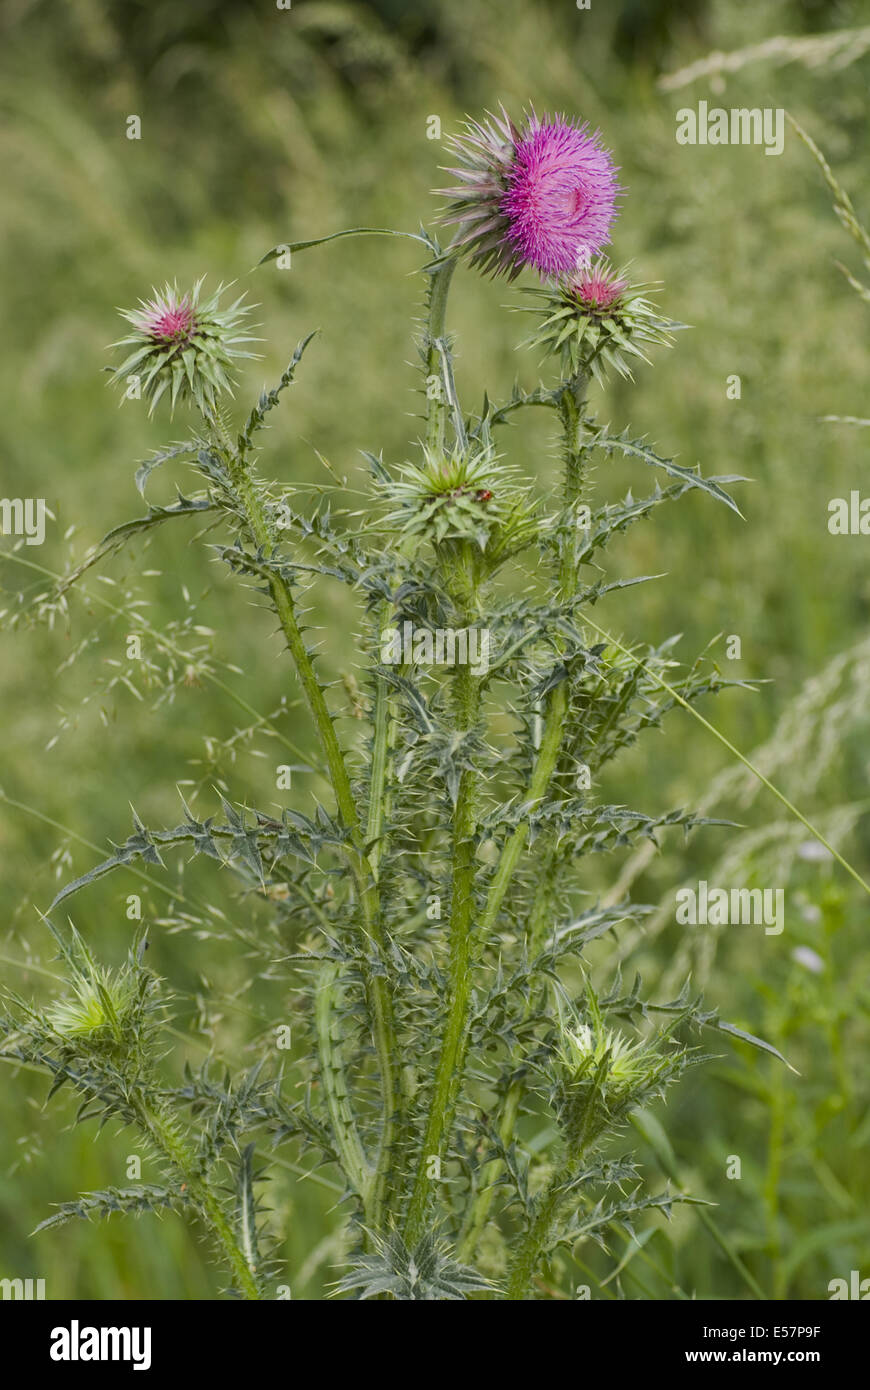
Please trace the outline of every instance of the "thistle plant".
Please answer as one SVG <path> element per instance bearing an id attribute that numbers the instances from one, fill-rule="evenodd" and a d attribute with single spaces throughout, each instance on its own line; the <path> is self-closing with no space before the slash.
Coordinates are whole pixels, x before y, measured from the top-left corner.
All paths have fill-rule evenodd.
<path id="1" fill-rule="evenodd" d="M 608 593 L 644 578 L 606 578 L 604 552 L 632 525 L 693 490 L 736 511 L 728 483 L 674 463 L 628 429 L 615 433 L 595 419 L 588 392 L 670 342 L 673 323 L 599 256 L 616 219 L 616 168 L 599 135 L 563 119 L 501 114 L 469 125 L 451 143 L 458 180 L 441 219 L 458 230 L 449 245 L 422 231 L 424 313 L 418 342 L 426 405 L 419 438 L 400 461 L 367 449 L 369 481 L 363 509 L 298 501 L 261 463 L 262 431 L 296 376 L 312 335 L 301 340 L 280 380 L 238 421 L 227 410 L 230 366 L 247 352 L 247 307 L 168 287 L 125 316 L 134 328 L 113 382 L 140 374 L 148 404 L 191 408 L 190 435 L 143 462 L 135 476 L 142 493 L 159 465 L 192 466 L 197 488 L 116 528 L 62 585 L 68 592 L 88 569 L 146 532 L 206 516 L 211 554 L 275 616 L 316 740 L 329 798 L 255 807 L 221 796 L 165 828 L 136 821 L 130 838 L 59 892 L 47 915 L 69 977 L 69 989 L 44 1009 L 10 998 L 1 1021 L 4 1054 L 38 1066 L 81 1097 L 80 1118 L 114 1122 L 137 1133 L 161 1179 L 66 1202 L 47 1222 L 169 1207 L 205 1227 L 229 1287 L 242 1298 L 267 1298 L 294 1273 L 281 1267 L 281 1236 L 261 1205 L 260 1181 L 277 1149 L 336 1173 L 343 1196 L 331 1219 L 346 1228 L 347 1265 L 335 1271 L 336 1295 L 402 1299 L 531 1298 L 569 1276 L 571 1254 L 695 1198 L 659 1187 L 640 1170 L 626 1124 L 703 1058 L 693 1032 L 738 1032 L 685 987 L 676 998 L 647 999 L 640 980 L 595 979 L 588 947 L 626 924 L 643 925 L 649 906 L 594 898 L 588 859 L 699 826 L 727 824 L 682 808 L 631 808 L 608 799 L 609 764 L 671 712 L 731 683 L 702 663 L 678 667 L 670 637 L 630 646 L 611 638 L 592 614 Z M 169 988 L 144 966 L 144 937 L 136 938 L 123 968 L 96 962 L 79 932 L 56 925 L 58 911 L 103 876 L 135 867 L 157 874 L 173 850 L 210 860 L 252 913 L 236 968 L 241 985 L 257 967 L 303 1001 L 293 1020 L 303 1039 L 285 1066 L 268 1030 L 254 1065 L 241 1069 L 219 1051 L 198 1073 L 181 1066 L 169 1026 Z M 526 267 L 536 274 L 534 346 L 545 374 L 536 387 L 488 397 L 477 414 L 459 399 L 447 322 L 448 292 L 460 263 L 514 280 Z M 335 696 L 316 662 L 306 617 L 322 579 L 345 584 L 358 605 L 358 628 L 346 636 L 362 669 L 353 739 L 338 731 Z M 417 648 L 385 661 L 384 633 L 406 628 L 416 634 L 487 632 L 489 662 L 426 663 Z M 560 479 L 551 490 L 513 449 L 508 424 L 522 411 L 545 411 L 559 438 Z M 604 463 L 616 454 L 665 478 L 642 496 L 613 497 Z"/>

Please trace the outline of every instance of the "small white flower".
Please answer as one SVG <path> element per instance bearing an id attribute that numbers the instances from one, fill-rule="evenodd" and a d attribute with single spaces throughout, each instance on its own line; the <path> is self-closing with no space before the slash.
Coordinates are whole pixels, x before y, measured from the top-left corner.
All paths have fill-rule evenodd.
<path id="1" fill-rule="evenodd" d="M 829 850 L 816 839 L 802 842 L 798 848 L 798 857 L 807 862 L 825 862 L 831 860 L 833 856 Z"/>
<path id="2" fill-rule="evenodd" d="M 825 967 L 823 959 L 809 946 L 797 946 L 792 950 L 791 955 L 792 960 L 801 965 L 813 974 L 819 974 L 823 972 Z"/>

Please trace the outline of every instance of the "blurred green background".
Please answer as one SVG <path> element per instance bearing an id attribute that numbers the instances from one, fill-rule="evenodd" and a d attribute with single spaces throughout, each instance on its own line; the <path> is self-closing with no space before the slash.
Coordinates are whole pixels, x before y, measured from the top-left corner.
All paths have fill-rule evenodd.
<path id="1" fill-rule="evenodd" d="M 790 131 L 780 158 L 756 149 L 678 146 L 674 112 L 698 104 L 786 107 L 812 133 L 866 216 L 868 32 L 829 54 L 807 37 L 870 25 L 870 4 L 799 0 L 614 0 L 580 11 L 572 0 L 376 0 L 367 3 L 129 0 L 6 0 L 0 12 L 2 206 L 0 421 L 4 497 L 45 497 L 55 517 L 42 548 L 3 542 L 0 655 L 4 725 L 0 817 L 5 907 L 0 959 L 3 981 L 25 996 L 51 988 L 52 957 L 39 921 L 58 880 L 85 870 L 129 829 L 129 802 L 148 823 L 175 823 L 179 783 L 205 807 L 216 784 L 260 806 L 274 800 L 276 743 L 231 693 L 269 715 L 305 755 L 312 738 L 268 618 L 177 527 L 94 572 L 51 623 L 31 622 L 33 599 L 64 569 L 113 526 L 142 510 L 132 479 L 135 463 L 185 427 L 109 396 L 102 371 L 124 307 L 167 279 L 237 280 L 258 303 L 266 359 L 245 369 L 238 408 L 278 376 L 303 333 L 321 330 L 271 431 L 263 469 L 288 485 L 331 481 L 320 457 L 353 488 L 362 480 L 361 448 L 401 461 L 417 434 L 413 330 L 422 292 L 414 244 L 372 237 L 295 255 L 291 271 L 252 268 L 271 246 L 354 225 L 433 226 L 444 151 L 426 132 L 502 103 L 580 115 L 602 129 L 627 191 L 612 250 L 640 279 L 662 281 L 663 308 L 691 328 L 636 381 L 593 393 L 601 415 L 708 473 L 741 473 L 755 481 L 737 488 L 745 522 L 699 494 L 657 514 L 609 552 L 614 574 L 667 573 L 657 583 L 616 595 L 596 615 L 626 641 L 683 634 L 677 653 L 687 661 L 720 634 L 741 636 L 742 659 L 728 661 L 722 637 L 711 649 L 725 675 L 767 682 L 702 707 L 820 825 L 865 876 L 870 872 L 867 806 L 870 576 L 865 537 L 830 537 L 826 504 L 865 483 L 867 434 L 822 415 L 867 416 L 868 312 L 834 263 L 862 269 L 810 155 Z M 657 859 L 591 865 L 588 887 L 605 890 L 622 870 L 639 900 L 666 904 L 648 940 L 601 948 L 602 969 L 621 955 L 663 991 L 690 968 L 712 1007 L 783 1048 L 800 1076 L 739 1045 L 685 1082 L 663 1118 L 684 1183 L 720 1206 L 715 1219 L 769 1298 L 826 1298 L 828 1280 L 870 1270 L 867 898 L 772 801 L 729 768 L 728 754 L 688 715 L 677 713 L 612 774 L 606 796 L 651 810 L 714 803 L 748 828 L 670 841 Z M 194 1232 L 172 1217 L 28 1234 L 59 1200 L 123 1180 L 128 1139 L 73 1126 L 70 1100 L 43 1109 L 46 1081 L 0 1063 L 0 1277 L 46 1277 L 48 1298 L 210 1298 L 221 1287 Z M 249 905 L 176 863 L 150 887 L 114 878 L 74 902 L 74 921 L 109 961 L 120 961 L 130 934 L 124 894 L 142 891 L 155 965 L 178 991 L 179 1060 L 215 1051 L 242 1060 L 262 1018 L 291 1005 L 271 981 L 246 986 L 233 933 Z M 460 272 L 452 304 L 460 390 L 468 406 L 537 382 L 537 358 L 515 347 L 525 335 L 518 291 Z M 748 1297 L 735 1266 L 688 1209 L 649 1237 L 618 1286 L 630 1297 Z M 336 1275 L 330 1175 L 304 1181 L 289 1155 L 272 1186 L 294 1297 L 319 1297 Z M 673 889 L 701 877 L 728 885 L 785 886 L 786 931 L 676 929 Z M 321 593 L 325 670 L 352 677 L 351 603 L 338 589 Z M 556 467 L 548 424 L 534 417 L 503 436 L 509 455 L 548 486 Z M 650 490 L 648 470 L 603 462 L 595 475 L 599 499 Z M 662 85 L 660 80 L 715 51 L 748 50 L 730 71 Z M 220 904 L 212 932 L 187 919 L 180 892 Z M 613 1257 L 588 1255 L 594 1297 L 615 1295 L 602 1281 L 624 1251 L 617 1240 Z M 796 41 L 778 60 L 751 50 L 780 34 Z M 127 633 L 145 632 L 143 663 L 126 660 Z M 174 495 L 168 468 L 149 487 L 155 501 Z M 725 1178 L 729 1155 L 741 1157 L 741 1179 Z M 729 375 L 741 377 L 741 399 L 726 398 Z M 132 114 L 141 117 L 141 140 L 125 138 Z M 303 802 L 319 784 L 300 773 Z"/>

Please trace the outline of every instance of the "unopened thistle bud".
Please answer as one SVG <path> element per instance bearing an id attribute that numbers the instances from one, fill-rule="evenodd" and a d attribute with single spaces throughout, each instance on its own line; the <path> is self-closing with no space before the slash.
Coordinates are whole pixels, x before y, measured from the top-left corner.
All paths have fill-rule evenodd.
<path id="1" fill-rule="evenodd" d="M 385 519 L 387 524 L 400 527 L 406 536 L 432 543 L 446 586 L 459 605 L 471 602 L 475 589 L 509 558 L 532 542 L 536 533 L 536 523 L 527 488 L 519 483 L 515 471 L 500 461 L 488 443 L 476 442 L 447 451 L 434 451 L 423 446 L 423 463 L 401 465 L 388 493 L 394 506 Z"/>
<path id="2" fill-rule="evenodd" d="M 457 448 L 449 452 L 433 451 L 424 446 L 422 464 L 406 463 L 400 467 L 398 477 L 391 486 L 391 497 L 396 506 L 386 519 L 401 525 L 406 534 L 425 537 L 437 545 L 452 540 L 470 540 L 484 548 L 492 528 L 505 513 L 507 471 L 500 468 L 495 455 L 486 447 Z"/>
<path id="3" fill-rule="evenodd" d="M 140 1012 L 140 985 L 132 971 L 127 968 L 114 972 L 95 965 L 89 973 L 75 978 L 72 995 L 55 1003 L 48 1011 L 48 1020 L 52 1029 L 64 1043 L 98 1049 L 120 1047 L 134 1027 Z"/>
<path id="4" fill-rule="evenodd" d="M 686 1052 L 678 1048 L 663 1049 L 664 1037 L 631 1042 L 622 1035 L 598 1024 L 594 1029 L 584 1024 L 563 1031 L 560 1049 L 556 1055 L 556 1072 L 553 1098 L 557 1116 L 569 1150 L 579 1154 L 603 1132 L 616 1126 L 629 1110 L 648 1101 L 660 1093 L 665 1083 L 679 1072 L 686 1063 Z"/>

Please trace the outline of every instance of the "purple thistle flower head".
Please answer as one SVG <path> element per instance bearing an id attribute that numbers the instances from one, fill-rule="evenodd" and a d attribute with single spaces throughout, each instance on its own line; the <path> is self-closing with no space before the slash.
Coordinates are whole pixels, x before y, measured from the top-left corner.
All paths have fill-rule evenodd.
<path id="1" fill-rule="evenodd" d="M 649 361 L 646 350 L 653 346 L 671 346 L 672 332 L 685 326 L 663 317 L 647 295 L 655 286 L 631 283 L 625 270 L 618 273 L 603 256 L 582 269 L 561 277 L 544 288 L 527 291 L 537 303 L 533 311 L 541 316 L 539 327 L 526 345 L 541 348 L 560 359 L 563 377 L 570 379 L 589 374 L 602 382 L 610 369 L 625 378 L 631 378 L 633 360 Z"/>
<path id="2" fill-rule="evenodd" d="M 166 292 L 151 299 L 142 311 L 136 314 L 132 320 L 139 331 L 156 341 L 171 342 L 187 342 L 196 330 L 196 319 L 189 294 L 179 295 L 177 290 L 167 288 Z"/>
<path id="3" fill-rule="evenodd" d="M 522 127 L 517 128 L 502 106 L 500 115 L 482 123 L 468 122 L 463 133 L 451 139 L 450 146 L 461 166 L 448 170 L 461 180 L 461 186 L 441 191 L 452 200 L 443 220 L 460 228 L 455 245 L 469 254 L 472 263 L 491 273 L 515 277 L 528 265 L 544 276 L 558 276 L 586 267 L 608 241 L 619 191 L 614 163 L 596 131 L 558 116 L 540 120 L 533 110 L 525 115 Z"/>
<path id="4" fill-rule="evenodd" d="M 246 346 L 259 341 L 244 331 L 251 306 L 245 305 L 243 295 L 226 307 L 221 307 L 222 284 L 208 297 L 202 296 L 203 276 L 188 292 L 181 293 L 176 284 L 166 284 L 162 291 L 154 290 L 149 300 L 141 300 L 137 309 L 119 311 L 134 330 L 111 346 L 127 348 L 128 354 L 112 374 L 111 382 L 125 389 L 125 399 L 142 396 L 150 401 L 149 414 L 166 393 L 172 411 L 180 400 L 191 400 L 207 419 L 216 413 L 218 396 L 225 391 L 232 395 L 232 372 L 236 359 L 256 356 Z M 134 382 L 137 388 L 135 397 L 128 394 Z"/>
<path id="5" fill-rule="evenodd" d="M 591 311 L 610 309 L 617 304 L 629 287 L 627 280 L 616 275 L 604 260 L 600 260 L 595 264 L 580 272 L 568 280 L 568 288 L 574 295 L 579 306 Z"/>

